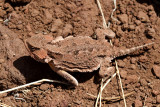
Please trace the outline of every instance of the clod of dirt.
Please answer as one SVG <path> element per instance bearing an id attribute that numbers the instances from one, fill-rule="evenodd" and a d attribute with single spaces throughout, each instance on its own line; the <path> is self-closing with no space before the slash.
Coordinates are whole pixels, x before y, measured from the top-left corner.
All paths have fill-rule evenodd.
<path id="1" fill-rule="evenodd" d="M 63 30 L 63 37 L 66 37 L 70 34 L 72 34 L 73 26 L 70 24 L 66 24 Z"/>
<path id="2" fill-rule="evenodd" d="M 146 86 L 148 84 L 146 80 L 144 79 L 140 79 L 140 83 L 142 86 Z"/>
<path id="3" fill-rule="evenodd" d="M 57 32 L 58 28 L 62 27 L 63 25 L 63 21 L 62 23 L 61 19 L 57 19 L 53 21 L 55 22 L 52 24 L 51 32 L 52 31 L 53 32 Z"/>
<path id="4" fill-rule="evenodd" d="M 127 76 L 127 81 L 130 83 L 134 83 L 138 82 L 138 76 L 136 75 L 131 75 Z"/>
<path id="5" fill-rule="evenodd" d="M 5 62 L 5 60 L 4 59 L 0 59 L 0 64 Z"/>
<path id="6" fill-rule="evenodd" d="M 46 9 L 47 10 L 43 10 L 44 15 L 43 19 L 43 23 L 46 24 L 47 24 L 51 23 L 53 18 L 52 19 L 52 14 Z"/>
<path id="7" fill-rule="evenodd" d="M 124 68 L 126 64 L 125 63 L 124 61 L 120 60 L 118 62 L 118 66 L 122 68 Z"/>
<path id="8" fill-rule="evenodd" d="M 42 84 L 40 87 L 40 89 L 44 91 L 48 89 L 49 88 L 49 84 Z"/>
<path id="9" fill-rule="evenodd" d="M 142 21 L 143 22 L 148 22 L 149 21 L 149 17 L 148 16 L 145 12 L 141 11 L 137 13 L 139 14 L 137 15 L 138 19 Z"/>
<path id="10" fill-rule="evenodd" d="M 7 12 L 1 9 L 0 10 L 0 17 L 4 17 L 4 16 L 6 13 Z"/>
<path id="11" fill-rule="evenodd" d="M 125 79 L 127 76 L 127 71 L 121 71 L 120 73 L 121 77 Z"/>
<path id="12" fill-rule="evenodd" d="M 121 14 L 123 15 L 119 15 L 118 18 L 123 24 L 128 24 L 128 15 L 126 14 Z"/>
<path id="13" fill-rule="evenodd" d="M 152 38 L 155 37 L 156 33 L 154 29 L 152 28 L 148 28 L 147 30 L 146 28 L 146 33 L 148 37 L 148 38 Z"/>
<path id="14" fill-rule="evenodd" d="M 153 72 L 156 76 L 156 77 L 160 78 L 160 66 L 156 65 L 154 65 L 153 68 Z"/>
<path id="15" fill-rule="evenodd" d="M 159 105 L 160 103 L 160 95 L 158 95 L 156 99 L 156 101 Z"/>
<path id="16" fill-rule="evenodd" d="M 110 39 L 113 39 L 115 37 L 115 33 L 110 29 L 109 28 L 103 29 L 97 28 L 95 32 L 98 37 L 98 39 L 104 39 L 106 37 Z"/>
<path id="17" fill-rule="evenodd" d="M 160 92 L 157 90 L 152 90 L 152 94 L 155 96 L 158 96 L 156 95 L 160 94 Z"/>
<path id="18" fill-rule="evenodd" d="M 143 105 L 142 106 L 142 101 L 141 101 L 137 99 L 135 101 L 135 107 L 142 107 Z"/>

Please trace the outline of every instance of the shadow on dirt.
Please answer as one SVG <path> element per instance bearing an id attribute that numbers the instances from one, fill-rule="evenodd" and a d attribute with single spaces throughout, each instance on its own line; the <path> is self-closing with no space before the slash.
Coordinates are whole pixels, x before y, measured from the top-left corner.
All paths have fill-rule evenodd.
<path id="1" fill-rule="evenodd" d="M 135 0 L 138 2 L 142 4 L 143 3 L 147 3 L 149 5 L 153 5 L 155 11 L 158 17 L 159 15 L 160 17 L 160 1 L 158 0 Z"/>
<path id="2" fill-rule="evenodd" d="M 20 72 L 25 78 L 27 83 L 35 81 L 42 79 L 50 79 L 54 80 L 65 81 L 64 79 L 51 70 L 51 69 L 48 64 L 41 63 L 36 61 L 29 56 L 25 56 L 21 57 L 15 61 L 14 60 L 14 65 Z M 77 79 L 79 83 L 82 83 L 90 79 L 91 78 L 95 75 L 95 72 L 89 73 L 81 73 L 78 72 L 74 73 L 69 73 L 72 75 Z M 62 86 L 61 84 L 55 85 L 57 86 L 61 85 Z"/>

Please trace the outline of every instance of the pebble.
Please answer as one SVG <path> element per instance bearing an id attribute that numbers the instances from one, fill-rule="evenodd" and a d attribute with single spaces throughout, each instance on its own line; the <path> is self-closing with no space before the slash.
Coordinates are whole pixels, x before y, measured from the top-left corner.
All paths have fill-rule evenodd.
<path id="1" fill-rule="evenodd" d="M 145 56 L 141 56 L 139 59 L 140 62 L 146 62 L 147 61 L 147 57 Z"/>
<path id="2" fill-rule="evenodd" d="M 133 31 L 134 29 L 135 31 L 135 25 L 129 25 L 129 30 Z"/>
<path id="3" fill-rule="evenodd" d="M 4 34 L 2 35 L 4 39 L 9 39 L 9 36 L 6 34 Z"/>
<path id="4" fill-rule="evenodd" d="M 136 62 L 136 58 L 131 58 L 131 61 L 129 61 L 133 64 L 137 63 Z"/>
<path id="5" fill-rule="evenodd" d="M 157 90 L 152 90 L 152 94 L 155 96 L 158 96 L 156 95 L 160 94 L 160 92 Z"/>
<path id="6" fill-rule="evenodd" d="M 138 82 L 138 77 L 135 75 L 131 75 L 127 76 L 127 81 L 130 83 L 134 83 Z"/>
<path id="7" fill-rule="evenodd" d="M 135 107 L 142 107 L 143 106 L 142 101 L 141 101 L 137 99 L 135 101 Z"/>
<path id="8" fill-rule="evenodd" d="M 156 34 L 155 29 L 151 28 L 147 28 L 146 31 L 147 36 L 151 37 L 151 38 L 155 36 Z"/>
<path id="9" fill-rule="evenodd" d="M 44 16 L 43 23 L 46 24 L 51 23 L 53 18 L 51 13 L 47 10 L 42 11 L 44 12 Z"/>
<path id="10" fill-rule="evenodd" d="M 1 58 L 0 60 L 0 64 L 5 62 L 5 60 Z"/>
<path id="11" fill-rule="evenodd" d="M 126 78 L 127 76 L 127 71 L 121 71 L 120 74 L 122 78 Z"/>
<path id="12" fill-rule="evenodd" d="M 125 65 L 124 61 L 120 60 L 118 62 L 118 67 L 124 68 L 126 64 Z"/>
<path id="13" fill-rule="evenodd" d="M 141 24 L 141 21 L 140 20 L 136 20 L 135 23 L 137 26 Z"/>
<path id="14" fill-rule="evenodd" d="M 153 72 L 156 76 L 156 77 L 160 78 L 160 66 L 156 65 L 153 65 Z"/>
<path id="15" fill-rule="evenodd" d="M 139 20 L 141 20 L 143 22 L 148 22 L 149 21 L 149 17 L 148 16 L 145 12 L 141 11 L 139 11 L 137 16 Z"/>
<path id="16" fill-rule="evenodd" d="M 119 15 L 118 18 L 123 24 L 128 24 L 128 15 L 126 14 L 121 14 L 123 15 Z"/>
<path id="17" fill-rule="evenodd" d="M 157 95 L 156 100 L 157 103 L 160 104 L 160 95 Z"/>
<path id="18" fill-rule="evenodd" d="M 66 24 L 63 30 L 63 37 L 66 37 L 70 34 L 72 34 L 73 28 L 74 27 L 70 24 Z"/>
<path id="19" fill-rule="evenodd" d="M 135 64 L 131 64 L 129 67 L 129 69 L 133 69 L 132 70 L 136 69 L 136 65 Z"/>
<path id="20" fill-rule="evenodd" d="M 49 88 L 49 84 L 42 84 L 40 87 L 40 89 L 44 91 L 48 89 Z"/>
<path id="21" fill-rule="evenodd" d="M 63 21 L 62 23 L 61 19 L 57 19 L 53 21 L 55 22 L 52 24 L 51 30 L 52 32 L 56 32 L 57 31 L 59 27 L 63 26 Z"/>
<path id="22" fill-rule="evenodd" d="M 144 79 L 140 79 L 140 83 L 142 86 L 146 86 L 148 84 L 146 80 Z"/>

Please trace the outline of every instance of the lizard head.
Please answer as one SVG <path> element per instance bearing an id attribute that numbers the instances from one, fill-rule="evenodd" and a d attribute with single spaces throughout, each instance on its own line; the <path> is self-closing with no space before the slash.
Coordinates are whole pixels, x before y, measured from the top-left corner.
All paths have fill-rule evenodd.
<path id="1" fill-rule="evenodd" d="M 45 63 L 47 63 L 52 59 L 48 56 L 47 51 L 45 48 L 46 44 L 52 40 L 52 37 L 47 35 L 35 35 L 29 38 L 25 41 L 25 45 L 27 49 L 30 54 L 31 57 L 40 62 Z"/>

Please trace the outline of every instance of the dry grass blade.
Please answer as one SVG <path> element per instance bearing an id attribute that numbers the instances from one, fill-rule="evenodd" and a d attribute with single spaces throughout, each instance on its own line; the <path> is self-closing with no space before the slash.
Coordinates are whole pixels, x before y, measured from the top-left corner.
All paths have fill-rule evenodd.
<path id="1" fill-rule="evenodd" d="M 121 80 L 121 78 L 119 72 L 117 61 L 115 61 L 116 65 L 116 71 L 119 78 L 121 88 L 122 94 L 122 95 L 124 102 L 125 107 L 127 107 L 125 97 L 123 87 Z"/>
<path id="2" fill-rule="evenodd" d="M 103 102 L 104 101 L 117 101 L 123 99 L 123 97 L 122 96 L 119 96 L 115 97 L 104 97 L 106 98 L 102 97 Z M 133 92 L 131 92 L 123 95 L 126 97 L 127 97 L 135 93 Z M 91 94 L 87 93 L 88 95 L 94 98 L 96 98 L 98 97 Z"/>
<path id="3" fill-rule="evenodd" d="M 125 107 L 126 107 L 126 102 L 123 89 L 121 79 L 119 73 L 119 71 L 118 66 L 116 61 L 115 60 L 116 64 L 117 74 L 119 78 L 120 82 L 120 84 L 123 96 L 124 102 Z M 103 22 L 103 27 L 106 28 L 107 28 L 106 20 L 105 19 L 102 9 L 101 5 L 99 0 L 97 0 L 98 7 L 100 10 L 102 16 Z M 101 88 L 99 93 L 97 97 L 96 103 L 95 107 L 96 106 L 97 107 L 98 102 L 97 101 L 99 101 L 99 96 L 100 98 L 103 90 L 110 81 L 111 79 L 109 81 L 108 80 L 102 88 L 102 84 L 104 83 L 101 83 Z M 113 13 L 115 12 L 116 8 L 116 0 L 112 0 L 114 1 L 114 4 L 115 8 L 113 10 L 111 14 L 111 18 L 117 21 L 118 20 L 113 17 Z M 110 39 L 110 43 L 112 46 L 112 42 Z M 108 27 L 110 24 L 111 23 L 108 23 Z M 116 75 L 114 74 L 112 77 L 113 77 Z M 100 107 L 101 107 L 101 105 L 100 103 Z M 101 103 L 101 99 L 100 102 Z M 102 80 L 103 82 L 103 79 Z"/>
<path id="4" fill-rule="evenodd" d="M 27 87 L 32 85 L 36 85 L 37 83 L 46 82 L 53 82 L 69 85 L 66 83 L 54 80 L 44 79 L 43 79 L 33 82 L 23 85 L 13 88 L 7 90 L 1 91 L 0 90 L 0 94 L 13 91 L 19 89 Z"/>

